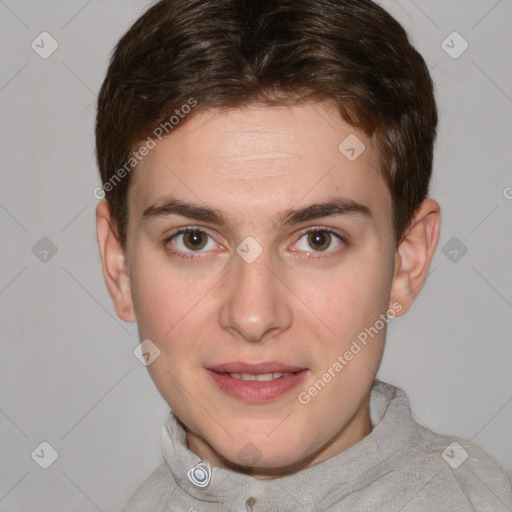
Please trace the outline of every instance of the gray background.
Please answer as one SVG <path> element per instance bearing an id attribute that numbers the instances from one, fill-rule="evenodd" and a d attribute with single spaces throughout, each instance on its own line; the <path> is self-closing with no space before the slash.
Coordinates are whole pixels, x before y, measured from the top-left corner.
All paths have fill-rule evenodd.
<path id="1" fill-rule="evenodd" d="M 99 184 L 94 157 L 93 132 L 96 94 L 105 75 L 110 50 L 129 26 L 145 9 L 149 2 L 130 0 L 0 0 L 1 68 L 0 72 L 1 144 L 0 226 L 2 235 L 0 278 L 1 346 L 0 379 L 0 511 L 118 511 L 141 481 L 160 463 L 160 433 L 168 408 L 149 379 L 146 368 L 132 355 L 138 341 L 135 325 L 117 320 L 103 281 L 95 238 L 93 189 Z M 444 211 L 440 242 L 426 285 L 409 314 L 391 324 L 380 378 L 406 389 L 417 419 L 436 431 L 472 439 L 494 456 L 512 476 L 512 341 L 512 154 L 510 140 L 512 125 L 512 0 L 402 0 L 381 2 L 404 24 L 432 71 L 440 107 L 440 125 L 431 195 L 439 201 Z M 30 456 L 43 440 L 53 446 L 60 456 L 45 471 Z M 43 30 L 49 32 L 60 46 L 45 60 L 30 47 Z M 451 57 L 441 44 L 455 30 L 468 42 L 469 48 L 457 58 Z M 446 42 L 454 53 L 461 50 L 462 40 L 453 37 Z M 43 236 L 51 240 L 58 252 L 51 252 Z"/>

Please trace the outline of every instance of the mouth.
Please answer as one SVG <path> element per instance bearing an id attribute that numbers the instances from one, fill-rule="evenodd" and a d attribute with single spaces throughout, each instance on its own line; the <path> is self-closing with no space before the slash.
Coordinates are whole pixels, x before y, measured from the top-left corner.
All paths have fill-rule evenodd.
<path id="1" fill-rule="evenodd" d="M 265 402 L 273 400 L 289 392 L 303 381 L 309 371 L 307 368 L 292 366 L 274 362 L 254 364 L 241 363 L 229 363 L 212 367 L 206 369 L 213 381 L 221 391 L 237 399 L 248 402 Z"/>

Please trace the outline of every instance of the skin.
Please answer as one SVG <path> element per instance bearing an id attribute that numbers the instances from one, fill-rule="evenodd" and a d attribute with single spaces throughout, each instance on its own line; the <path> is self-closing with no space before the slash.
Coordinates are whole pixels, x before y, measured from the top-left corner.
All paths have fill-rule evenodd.
<path id="1" fill-rule="evenodd" d="M 374 141 L 344 122 L 333 105 L 326 102 L 313 105 L 275 106 L 250 105 L 242 109 L 199 111 L 159 143 L 134 171 L 128 197 L 129 211 L 126 252 L 122 248 L 105 200 L 97 206 L 97 232 L 105 279 L 119 317 L 128 322 L 137 321 L 141 340 L 150 339 L 162 352 L 148 369 L 159 391 L 186 427 L 189 449 L 214 465 L 239 470 L 260 478 L 280 476 L 314 465 L 349 448 L 370 433 L 369 392 L 384 351 L 385 327 L 305 405 L 299 402 L 297 393 L 308 390 L 350 348 L 352 341 L 391 307 L 399 316 L 407 311 L 423 285 L 439 236 L 440 210 L 438 203 L 428 198 L 420 206 L 402 242 L 396 247 L 392 226 L 391 196 L 379 172 L 379 155 Z M 233 361 L 255 362 L 276 361 L 309 369 L 304 381 L 297 388 L 276 399 L 262 403 L 247 403 L 225 394 L 214 385 L 205 367 Z M 367 207 L 371 215 L 356 213 L 329 216 L 277 228 L 277 217 L 287 210 L 323 202 L 342 197 Z M 177 215 L 160 215 L 143 220 L 143 212 L 170 197 L 223 211 L 227 224 L 200 221 Z M 337 148 L 349 134 L 355 134 L 367 147 L 355 161 L 349 161 Z M 253 237 L 264 251 L 253 263 L 247 263 L 235 250 L 247 236 Z M 172 237 L 178 229 L 191 225 L 206 232 L 206 245 L 197 251 L 186 234 Z M 317 238 L 301 233 L 301 229 L 317 227 Z M 239 450 L 251 453 L 251 467 L 240 457 Z M 345 241 L 325 233 L 321 228 L 330 228 Z"/>

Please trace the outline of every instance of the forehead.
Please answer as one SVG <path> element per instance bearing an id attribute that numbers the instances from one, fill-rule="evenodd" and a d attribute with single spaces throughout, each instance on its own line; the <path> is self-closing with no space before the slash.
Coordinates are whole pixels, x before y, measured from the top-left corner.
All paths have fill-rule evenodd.
<path id="1" fill-rule="evenodd" d="M 342 120 L 335 106 L 326 102 L 308 105 L 272 106 L 253 105 L 239 109 L 225 110 L 207 110 L 197 113 L 180 127 L 163 138 L 139 164 L 133 174 L 129 194 L 130 219 L 141 215 L 145 209 L 171 195 L 222 210 L 231 210 L 238 214 L 251 213 L 255 216 L 295 205 L 321 201 L 327 196 L 339 195 L 355 201 L 369 203 L 377 215 L 389 214 L 390 202 L 389 193 L 379 170 L 379 154 L 374 141 Z"/>

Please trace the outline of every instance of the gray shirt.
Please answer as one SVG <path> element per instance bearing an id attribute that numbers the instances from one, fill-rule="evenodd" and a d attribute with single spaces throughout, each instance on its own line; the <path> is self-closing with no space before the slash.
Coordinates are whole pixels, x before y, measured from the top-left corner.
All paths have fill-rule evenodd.
<path id="1" fill-rule="evenodd" d="M 162 430 L 162 454 L 165 461 L 142 483 L 121 512 L 166 512 L 170 511 L 197 512 L 304 512 L 343 511 L 416 512 L 421 511 L 444 512 L 499 512 L 512 511 L 512 494 L 510 480 L 501 466 L 484 451 L 472 442 L 456 437 L 437 434 L 414 421 L 406 394 L 400 389 L 377 379 L 372 386 L 370 398 L 370 415 L 373 431 L 359 442 L 343 452 L 309 468 L 288 476 L 266 480 L 259 480 L 245 474 L 210 466 L 188 449 L 185 432 L 171 411 Z M 196 469 L 189 478 L 190 471 L 195 465 Z"/>

